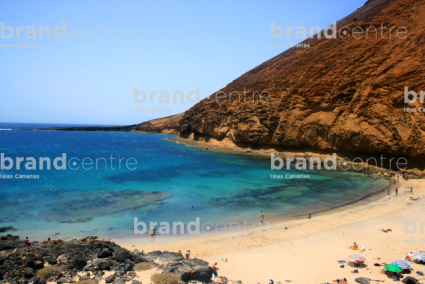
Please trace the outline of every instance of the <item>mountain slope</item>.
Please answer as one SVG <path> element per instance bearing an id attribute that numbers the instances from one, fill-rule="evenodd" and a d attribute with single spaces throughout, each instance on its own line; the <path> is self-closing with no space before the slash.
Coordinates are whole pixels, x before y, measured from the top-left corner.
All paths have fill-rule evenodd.
<path id="1" fill-rule="evenodd" d="M 425 116 L 419 109 L 424 106 L 418 102 L 404 104 L 404 86 L 418 94 L 425 89 L 425 1 L 417 0 L 370 0 L 362 7 L 337 23 L 337 31 L 346 26 L 352 31 L 357 25 L 365 29 L 371 26 L 377 28 L 377 34 L 371 29 L 368 38 L 355 39 L 351 37 L 346 40 L 338 36 L 334 39 L 321 38 L 307 39 L 302 43 L 309 44 L 309 48 L 293 48 L 273 58 L 241 76 L 222 89 L 227 95 L 236 91 L 241 94 L 241 101 L 234 95 L 232 102 L 212 103 L 200 102 L 185 113 L 180 122 L 180 135 L 184 137 L 222 140 L 227 139 L 238 145 L 256 145 L 286 148 L 290 147 L 314 149 L 318 151 L 358 154 L 366 154 L 377 157 L 381 155 L 407 158 L 410 166 L 425 168 Z M 258 95 L 266 90 L 272 95 L 269 103 L 262 103 Z M 401 39 L 393 33 L 400 26 L 406 27 L 408 34 L 400 34 Z M 407 107 L 416 108 L 417 112 L 410 113 L 402 111 Z M 249 91 L 249 96 L 244 103 L 243 90 Z M 389 27 L 396 27 L 389 38 Z M 251 94 L 257 92 L 253 103 Z"/>

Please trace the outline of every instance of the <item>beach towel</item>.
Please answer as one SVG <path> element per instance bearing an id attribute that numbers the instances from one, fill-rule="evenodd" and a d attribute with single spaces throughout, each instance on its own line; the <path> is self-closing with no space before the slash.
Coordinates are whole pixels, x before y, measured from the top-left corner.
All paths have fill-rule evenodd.
<path id="1" fill-rule="evenodd" d="M 363 252 L 365 250 L 361 249 L 351 249 L 350 247 L 350 250 L 359 252 Z"/>

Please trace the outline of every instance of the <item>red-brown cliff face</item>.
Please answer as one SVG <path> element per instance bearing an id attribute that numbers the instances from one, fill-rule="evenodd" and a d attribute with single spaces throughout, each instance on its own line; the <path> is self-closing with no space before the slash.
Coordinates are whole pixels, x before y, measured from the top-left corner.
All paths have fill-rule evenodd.
<path id="1" fill-rule="evenodd" d="M 167 117 L 156 119 L 144 122 L 139 125 L 138 126 L 136 130 L 139 131 L 143 132 L 156 133 L 179 133 L 179 122 L 180 120 L 183 116 L 183 114 L 176 114 L 178 115 L 174 115 Z"/>
<path id="2" fill-rule="evenodd" d="M 423 104 L 419 103 L 420 90 L 425 91 L 425 0 L 370 0 L 362 7 L 337 23 L 337 31 L 346 25 L 351 33 L 356 25 L 365 30 L 371 26 L 377 28 L 377 36 L 372 28 L 368 38 L 355 39 L 351 37 L 345 40 L 338 35 L 336 39 L 318 38 L 303 41 L 309 48 L 293 48 L 269 60 L 238 78 L 221 90 L 228 95 L 236 91 L 241 94 L 241 102 L 237 96 L 232 96 L 232 102 L 218 103 L 201 102 L 188 110 L 180 121 L 180 135 L 187 138 L 191 133 L 199 137 L 231 140 L 236 144 L 262 145 L 276 147 L 287 147 L 308 148 L 328 152 L 394 156 L 407 158 L 412 166 L 425 167 L 425 116 L 419 111 Z M 404 86 L 418 93 L 418 102 L 404 104 Z M 270 103 L 262 103 L 258 95 L 265 90 L 271 94 Z M 398 34 L 406 39 L 401 39 L 393 32 L 400 26 L 406 27 L 408 34 Z M 414 113 L 403 112 L 408 107 L 417 109 Z M 243 96 L 244 88 L 248 92 L 245 103 Z M 251 94 L 258 91 L 253 104 Z M 389 32 L 390 27 L 394 27 L 391 38 Z"/>

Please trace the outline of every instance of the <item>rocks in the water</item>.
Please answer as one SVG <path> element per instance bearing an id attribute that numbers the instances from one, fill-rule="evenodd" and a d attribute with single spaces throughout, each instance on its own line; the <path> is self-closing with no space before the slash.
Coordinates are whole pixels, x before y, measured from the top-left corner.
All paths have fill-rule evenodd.
<path id="1" fill-rule="evenodd" d="M 4 227 L 0 227 L 0 232 L 5 232 L 9 230 L 12 231 L 16 231 L 17 229 L 11 226 L 6 226 Z"/>

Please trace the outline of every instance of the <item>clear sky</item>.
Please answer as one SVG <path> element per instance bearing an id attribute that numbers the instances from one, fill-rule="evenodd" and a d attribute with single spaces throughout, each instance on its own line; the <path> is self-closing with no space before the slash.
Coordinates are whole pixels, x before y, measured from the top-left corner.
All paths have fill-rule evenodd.
<path id="1" fill-rule="evenodd" d="M 280 27 L 293 26 L 318 26 L 323 28 L 343 18 L 363 5 L 367 0 L 327 0 L 233 1 L 229 0 L 199 1 L 48 1 L 10 1 L 0 0 L 0 22 L 14 30 L 11 38 L 0 38 L 0 122 L 68 123 L 118 125 L 133 124 L 186 111 L 195 103 L 188 102 L 187 93 L 199 87 L 200 94 L 217 91 L 241 75 L 287 49 L 286 44 L 295 44 L 302 41 L 293 34 L 289 40 L 285 35 L 278 39 L 271 39 L 271 21 Z M 185 94 L 184 103 L 160 103 L 158 99 L 160 91 L 181 91 Z M 134 103 L 134 87 L 147 92 L 154 91 L 158 93 L 153 102 Z M 53 34 L 54 28 L 66 22 L 66 38 L 56 38 Z M 51 30 L 51 38 L 40 38 L 39 26 L 48 26 Z M 170 112 L 153 112 L 152 108 L 167 108 Z M 38 47 L 16 47 L 20 44 L 38 44 Z M 26 38 L 32 36 L 29 26 L 36 28 L 35 38 Z M 17 26 L 24 27 L 17 39 Z M 143 108 L 146 112 L 134 112 L 134 108 Z M 283 47 L 270 47 L 274 44 L 283 44 Z M 10 35 L 9 31 L 3 30 L 5 36 Z M 13 47 L 3 47 L 4 43 Z"/>

